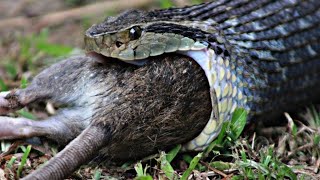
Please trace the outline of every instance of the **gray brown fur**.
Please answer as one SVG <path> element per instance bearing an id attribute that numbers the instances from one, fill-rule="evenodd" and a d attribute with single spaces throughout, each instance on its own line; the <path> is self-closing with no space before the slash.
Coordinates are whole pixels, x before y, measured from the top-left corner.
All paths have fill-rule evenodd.
<path id="1" fill-rule="evenodd" d="M 92 126 L 102 131 L 107 129 L 104 142 L 99 142 L 98 151 L 101 147 L 101 154 L 115 160 L 124 160 L 141 158 L 156 152 L 160 149 L 167 149 L 173 145 L 189 141 L 202 130 L 210 116 L 211 110 L 211 104 L 206 77 L 200 66 L 188 58 L 182 58 L 178 56 L 169 57 L 163 56 L 155 58 L 142 67 L 131 65 L 108 59 L 101 63 L 101 57 L 84 56 L 86 57 L 73 57 L 47 68 L 36 77 L 28 88 L 15 91 L 5 97 L 6 100 L 14 101 L 21 106 L 37 101 L 49 100 L 55 103 L 69 105 L 56 115 L 44 121 L 40 124 L 34 123 L 28 126 L 22 123 L 14 126 L 13 132 L 18 128 L 24 129 L 31 128 L 37 132 L 19 136 L 22 137 L 43 136 L 64 144 L 78 136 L 85 128 Z M 9 136 L 4 129 L 10 129 L 10 119 L 2 119 L 0 129 L 0 139 L 20 138 Z M 90 159 L 94 157 L 91 153 L 89 157 L 83 159 Z M 11 106 L 12 109 L 20 108 Z"/>

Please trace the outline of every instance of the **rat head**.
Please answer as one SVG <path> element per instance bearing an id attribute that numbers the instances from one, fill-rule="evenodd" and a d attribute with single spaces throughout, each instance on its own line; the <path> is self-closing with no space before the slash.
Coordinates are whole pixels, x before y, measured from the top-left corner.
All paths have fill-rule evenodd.
<path id="1" fill-rule="evenodd" d="M 210 34 L 217 31 L 211 27 L 213 22 L 203 21 L 205 22 L 195 21 L 186 21 L 177 12 L 169 15 L 159 10 L 148 12 L 132 10 L 123 13 L 116 17 L 109 17 L 103 22 L 88 29 L 85 36 L 86 50 L 96 52 L 108 57 L 111 57 L 127 61 L 134 60 L 144 59 L 150 56 L 157 56 L 169 52 L 195 50 L 201 50 L 207 48 L 212 41 L 208 43 L 210 39 Z"/>

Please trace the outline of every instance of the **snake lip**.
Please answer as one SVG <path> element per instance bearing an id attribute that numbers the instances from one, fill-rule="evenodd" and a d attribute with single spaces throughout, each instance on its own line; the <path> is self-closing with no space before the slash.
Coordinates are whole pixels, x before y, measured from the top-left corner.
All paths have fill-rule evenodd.
<path id="1" fill-rule="evenodd" d="M 104 63 L 110 60 L 111 59 L 112 59 L 111 57 L 107 57 L 101 54 L 94 51 L 88 51 L 87 53 L 86 51 L 86 56 L 89 56 L 90 57 L 94 60 L 100 63 Z"/>
<path id="2" fill-rule="evenodd" d="M 107 57 L 97 52 L 93 51 L 87 51 L 86 54 L 87 56 L 91 56 L 99 58 L 107 58 Z"/>
<path id="3" fill-rule="evenodd" d="M 119 61 L 119 59 L 106 56 L 103 55 L 97 52 L 93 51 L 88 51 L 87 53 L 86 51 L 86 56 L 90 57 L 91 58 L 95 61 L 102 64 L 106 64 L 110 62 L 122 63 L 122 61 Z M 124 65 L 127 65 L 131 63 L 127 63 L 123 62 Z"/>

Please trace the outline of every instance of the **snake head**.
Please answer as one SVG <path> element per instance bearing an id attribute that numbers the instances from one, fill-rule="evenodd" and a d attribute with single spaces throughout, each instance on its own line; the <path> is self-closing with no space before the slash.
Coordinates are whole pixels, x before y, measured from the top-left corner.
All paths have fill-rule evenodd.
<path id="1" fill-rule="evenodd" d="M 212 40 L 212 34 L 217 34 L 212 25 L 214 21 L 187 21 L 180 17 L 173 17 L 169 18 L 160 16 L 158 11 L 145 12 L 143 11 L 132 10 L 123 13 L 116 17 L 110 17 L 100 24 L 94 25 L 87 30 L 85 37 L 85 47 L 87 51 L 99 53 L 105 56 L 115 58 L 129 62 L 136 60 L 146 59 L 150 56 L 157 56 L 166 53 L 180 51 L 201 50 L 215 45 L 211 43 L 216 43 L 216 39 Z"/>

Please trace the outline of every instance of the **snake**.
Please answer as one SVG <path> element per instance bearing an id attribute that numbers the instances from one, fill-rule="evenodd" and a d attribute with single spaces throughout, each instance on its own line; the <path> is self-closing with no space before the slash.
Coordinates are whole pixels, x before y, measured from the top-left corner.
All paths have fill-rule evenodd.
<path id="1" fill-rule="evenodd" d="M 254 119 L 264 114 L 268 116 L 277 111 L 287 111 L 301 104 L 309 103 L 317 100 L 320 90 L 320 0 L 216 0 L 197 5 L 180 8 L 173 8 L 149 11 L 129 10 L 115 17 L 108 17 L 104 21 L 89 28 L 85 34 L 85 49 L 89 52 L 94 52 L 139 66 L 143 66 L 151 56 L 158 56 L 165 53 L 177 53 L 191 58 L 199 64 L 204 71 L 209 83 L 212 106 L 212 113 L 205 127 L 199 135 L 183 146 L 184 150 L 204 150 L 220 133 L 223 122 L 229 121 L 236 108 L 243 108 L 249 113 L 248 120 Z"/>

